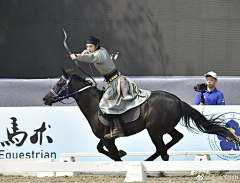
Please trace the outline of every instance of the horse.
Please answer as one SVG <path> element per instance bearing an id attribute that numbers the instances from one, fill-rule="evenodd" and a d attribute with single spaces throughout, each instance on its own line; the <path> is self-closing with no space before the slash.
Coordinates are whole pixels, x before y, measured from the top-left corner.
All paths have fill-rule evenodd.
<path id="1" fill-rule="evenodd" d="M 203 133 L 219 135 L 233 142 L 240 142 L 225 126 L 227 124 L 219 116 L 208 119 L 198 111 L 174 95 L 164 91 L 152 91 L 150 96 L 144 103 L 140 105 L 140 116 L 134 121 L 127 123 L 123 123 L 122 126 L 125 136 L 131 136 L 147 128 L 147 130 L 152 141 L 156 148 L 156 151 L 144 161 L 152 161 L 161 156 L 162 160 L 167 161 L 169 160 L 168 149 L 180 141 L 184 136 L 182 133 L 175 129 L 175 127 L 181 120 L 181 124 L 193 132 L 199 131 Z M 123 151 L 118 151 L 118 150 L 115 144 L 115 139 L 104 139 L 104 135 L 110 132 L 110 128 L 99 121 L 97 109 L 99 110 L 98 105 L 103 93 L 103 91 L 94 86 L 92 82 L 80 76 L 69 71 L 62 70 L 62 76 L 60 79 L 47 95 L 43 99 L 45 105 L 51 105 L 56 102 L 58 102 L 66 98 L 72 97 L 75 101 L 86 118 L 95 136 L 100 139 L 96 149 L 103 154 L 115 161 L 121 161 L 122 156 L 127 154 Z M 166 145 L 163 140 L 163 134 L 169 134 L 172 139 Z M 108 149 L 104 150 L 104 145 Z"/>

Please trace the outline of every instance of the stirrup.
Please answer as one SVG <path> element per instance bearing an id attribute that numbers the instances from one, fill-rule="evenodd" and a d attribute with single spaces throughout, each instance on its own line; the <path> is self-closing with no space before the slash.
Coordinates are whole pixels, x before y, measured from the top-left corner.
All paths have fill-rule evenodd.
<path id="1" fill-rule="evenodd" d="M 112 139 L 114 137 L 110 134 L 105 134 L 104 137 L 104 139 Z"/>
<path id="2" fill-rule="evenodd" d="M 124 137 L 124 133 L 123 132 L 119 132 L 119 133 L 113 135 L 112 133 L 111 133 L 104 135 L 105 140 L 106 139 L 110 139 L 115 138 Z"/>
<path id="3" fill-rule="evenodd" d="M 132 97 L 131 95 L 126 95 L 128 96 L 124 97 L 125 100 L 129 100 L 133 98 Z"/>

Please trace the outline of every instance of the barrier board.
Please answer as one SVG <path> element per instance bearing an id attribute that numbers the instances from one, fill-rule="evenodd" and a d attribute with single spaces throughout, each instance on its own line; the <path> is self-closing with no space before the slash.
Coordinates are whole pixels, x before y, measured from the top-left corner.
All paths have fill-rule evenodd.
<path id="1" fill-rule="evenodd" d="M 96 146 L 100 140 L 94 136 L 88 123 L 78 107 L 74 106 L 56 107 L 0 107 L 0 159 L 21 158 L 52 158 L 56 161 L 59 161 L 60 153 L 92 153 L 97 152 Z M 195 134 L 187 130 L 187 128 L 178 124 L 176 128 L 182 133 L 184 134 L 184 137 L 179 143 L 172 147 L 169 151 L 208 151 L 239 150 L 239 147 L 235 144 L 222 139 L 216 135 L 210 135 L 201 133 Z M 120 138 L 116 140 L 117 147 L 127 152 L 154 152 L 155 148 L 146 130 L 145 130 L 137 134 L 129 137 Z M 239 128 L 240 112 L 240 106 L 192 106 L 207 115 L 225 113 L 224 117 L 229 124 L 233 127 L 234 133 L 238 136 L 240 136 Z M 214 160 L 224 160 L 222 159 L 233 160 L 240 159 L 240 155 L 215 155 L 210 157 Z M 112 161 L 106 157 L 87 157 L 85 158 L 77 158 L 76 161 Z M 183 161 L 194 160 L 194 156 L 171 156 L 169 160 Z M 121 158 L 125 161 L 142 161 L 148 158 L 143 156 L 135 157 L 129 156 Z M 170 135 L 165 135 L 164 138 L 165 143 L 171 139 Z M 156 159 L 161 161 L 161 158 Z"/>

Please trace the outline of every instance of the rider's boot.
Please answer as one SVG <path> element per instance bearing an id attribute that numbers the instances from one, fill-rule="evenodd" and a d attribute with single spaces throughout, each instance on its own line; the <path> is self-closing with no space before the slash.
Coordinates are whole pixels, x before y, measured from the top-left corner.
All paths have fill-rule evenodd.
<path id="1" fill-rule="evenodd" d="M 132 99 L 132 97 L 129 92 L 129 84 L 127 80 L 123 77 L 121 77 L 120 82 L 121 89 L 123 97 L 123 98 L 127 100 Z"/>
<path id="2" fill-rule="evenodd" d="M 121 125 L 118 118 L 114 118 L 116 119 L 113 119 L 113 123 L 114 127 L 113 131 L 108 134 L 105 135 L 104 138 L 107 139 L 122 137 L 124 137 L 124 133 L 122 129 Z"/>

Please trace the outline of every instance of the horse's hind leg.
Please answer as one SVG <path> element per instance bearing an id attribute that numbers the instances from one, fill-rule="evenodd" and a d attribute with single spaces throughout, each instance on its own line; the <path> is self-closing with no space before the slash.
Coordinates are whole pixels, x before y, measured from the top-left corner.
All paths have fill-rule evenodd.
<path id="1" fill-rule="evenodd" d="M 183 134 L 178 131 L 174 128 L 173 129 L 173 130 L 168 133 L 172 138 L 172 140 L 168 143 L 166 145 L 167 150 L 177 143 L 183 138 Z"/>
<path id="2" fill-rule="evenodd" d="M 183 134 L 178 131 L 174 128 L 173 129 L 173 130 L 168 133 L 172 138 L 172 140 L 168 143 L 167 143 L 163 149 L 165 150 L 163 154 L 161 156 L 164 161 L 168 161 L 169 159 L 169 155 L 167 154 L 167 150 L 177 143 L 178 142 L 183 138 Z"/>
<path id="3" fill-rule="evenodd" d="M 166 149 L 162 136 L 163 138 L 163 134 L 159 133 L 161 132 L 156 133 L 155 131 L 155 133 L 151 133 L 151 132 L 148 128 L 148 131 L 152 141 L 154 144 L 156 148 L 156 152 L 151 156 L 144 161 L 152 161 L 159 157 L 161 154 L 162 159 L 166 161 L 169 160 L 164 157 L 167 155 L 167 149 Z"/>

